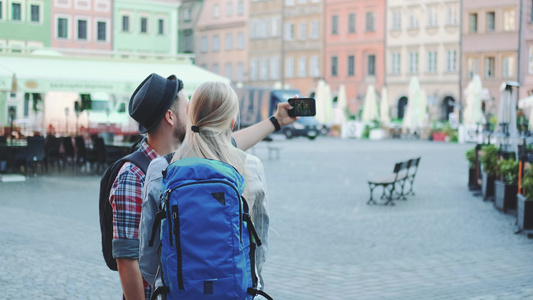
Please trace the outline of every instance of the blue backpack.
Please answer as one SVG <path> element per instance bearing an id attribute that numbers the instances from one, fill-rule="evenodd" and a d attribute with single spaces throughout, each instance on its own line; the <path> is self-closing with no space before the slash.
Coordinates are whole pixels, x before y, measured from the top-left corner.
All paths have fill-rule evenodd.
<path id="1" fill-rule="evenodd" d="M 161 207 L 155 218 L 150 246 L 153 246 L 153 239 L 161 221 L 160 231 L 161 241 L 160 258 L 163 286 L 156 289 L 152 296 L 154 300 L 158 294 L 167 294 L 167 299 L 251 299 L 258 294 L 272 300 L 266 293 L 257 289 L 257 277 L 255 271 L 255 249 L 261 242 L 253 226 L 246 201 L 242 196 L 245 184 L 243 176 L 231 166 L 220 161 L 198 158 L 185 158 L 172 163 L 163 171 Z"/>

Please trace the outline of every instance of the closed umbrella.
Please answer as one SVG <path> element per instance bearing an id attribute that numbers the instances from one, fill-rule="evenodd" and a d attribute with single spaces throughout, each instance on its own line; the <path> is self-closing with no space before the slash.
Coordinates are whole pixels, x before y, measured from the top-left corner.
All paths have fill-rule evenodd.
<path id="1" fill-rule="evenodd" d="M 403 128 L 408 129 L 412 132 L 417 130 L 421 127 L 423 123 L 422 112 L 420 108 L 420 100 L 421 92 L 419 82 L 417 77 L 413 77 L 410 82 L 408 95 L 408 99 L 407 108 L 403 121 Z"/>
<path id="2" fill-rule="evenodd" d="M 388 126 L 391 121 L 390 116 L 390 114 L 389 109 L 390 111 L 389 105 L 388 92 L 386 87 L 383 87 L 382 90 L 380 106 L 380 122 L 384 125 Z"/>
<path id="3" fill-rule="evenodd" d="M 324 123 L 325 121 L 326 116 L 325 109 L 325 93 L 326 85 L 324 80 L 319 80 L 317 84 L 317 87 L 315 91 L 316 110 L 316 114 L 315 117 L 319 122 Z"/>
<path id="4" fill-rule="evenodd" d="M 420 116 L 423 124 L 426 119 L 427 115 L 427 96 L 425 90 L 421 90 L 420 97 L 420 106 L 419 104 L 420 112 Z"/>
<path id="5" fill-rule="evenodd" d="M 365 96 L 365 100 L 363 106 L 362 121 L 367 122 L 371 122 L 379 119 L 378 109 L 377 105 L 375 89 L 373 85 L 369 85 Z"/>
<path id="6" fill-rule="evenodd" d="M 336 123 L 341 124 L 346 121 L 346 117 L 347 101 L 345 88 L 344 84 L 340 84 L 339 90 L 337 98 L 337 106 L 335 119 Z"/>
<path id="7" fill-rule="evenodd" d="M 329 84 L 326 83 L 325 87 L 324 96 L 324 112 L 325 114 L 324 119 L 324 123 L 328 124 L 332 124 L 334 116 L 333 111 L 333 106 L 332 95 L 331 90 Z"/>
<path id="8" fill-rule="evenodd" d="M 485 121 L 482 110 L 482 93 L 483 89 L 479 75 L 474 75 L 473 79 L 468 85 L 466 92 L 466 108 L 463 114 L 464 114 L 463 122 L 467 125 L 475 125 L 479 123 L 484 123 Z"/>

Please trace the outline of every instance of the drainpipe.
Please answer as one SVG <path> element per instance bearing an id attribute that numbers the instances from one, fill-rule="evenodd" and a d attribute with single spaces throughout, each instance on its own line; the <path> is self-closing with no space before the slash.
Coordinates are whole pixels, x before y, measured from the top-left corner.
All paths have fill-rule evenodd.
<path id="1" fill-rule="evenodd" d="M 523 0 L 520 0 L 519 15 L 519 27 L 518 38 L 517 63 L 517 81 L 519 84 L 517 88 L 516 105 L 518 105 L 518 101 L 520 98 L 519 90 L 520 92 L 520 87 L 523 83 L 521 79 L 521 52 L 523 39 L 522 38 L 522 23 L 523 17 L 522 12 Z"/>
<path id="2" fill-rule="evenodd" d="M 459 8 L 460 17 L 459 26 L 460 24 L 459 43 L 459 53 L 460 51 L 459 60 L 459 96 L 459 104 L 460 102 L 459 109 L 459 124 L 463 125 L 463 112 L 464 112 L 462 83 L 463 67 L 462 61 L 463 59 L 463 52 L 462 48 L 463 42 L 462 44 L 463 38 L 463 0 L 461 0 L 460 3 L 460 10 Z"/>

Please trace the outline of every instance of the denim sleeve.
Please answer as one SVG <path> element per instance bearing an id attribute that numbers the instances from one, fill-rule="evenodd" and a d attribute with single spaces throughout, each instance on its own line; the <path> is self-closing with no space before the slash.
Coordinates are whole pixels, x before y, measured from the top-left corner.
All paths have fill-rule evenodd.
<path id="1" fill-rule="evenodd" d="M 153 285 L 159 264 L 158 248 L 160 243 L 160 236 L 158 229 L 155 235 L 153 247 L 148 246 L 151 238 L 154 219 L 156 214 L 159 209 L 160 203 L 162 171 L 169 165 L 164 157 L 159 157 L 151 162 L 147 171 L 147 175 L 142 194 L 143 201 L 141 215 L 141 220 L 139 226 L 139 266 L 142 274 L 146 281 Z"/>

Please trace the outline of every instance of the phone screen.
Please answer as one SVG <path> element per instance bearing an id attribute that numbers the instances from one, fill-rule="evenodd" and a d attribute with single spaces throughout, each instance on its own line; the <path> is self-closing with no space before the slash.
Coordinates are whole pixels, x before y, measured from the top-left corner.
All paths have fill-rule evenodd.
<path id="1" fill-rule="evenodd" d="M 294 108 L 288 111 L 290 117 L 301 116 L 315 116 L 316 114 L 316 110 L 315 99 L 313 98 L 290 98 L 289 100 L 288 98 L 288 103 Z"/>

